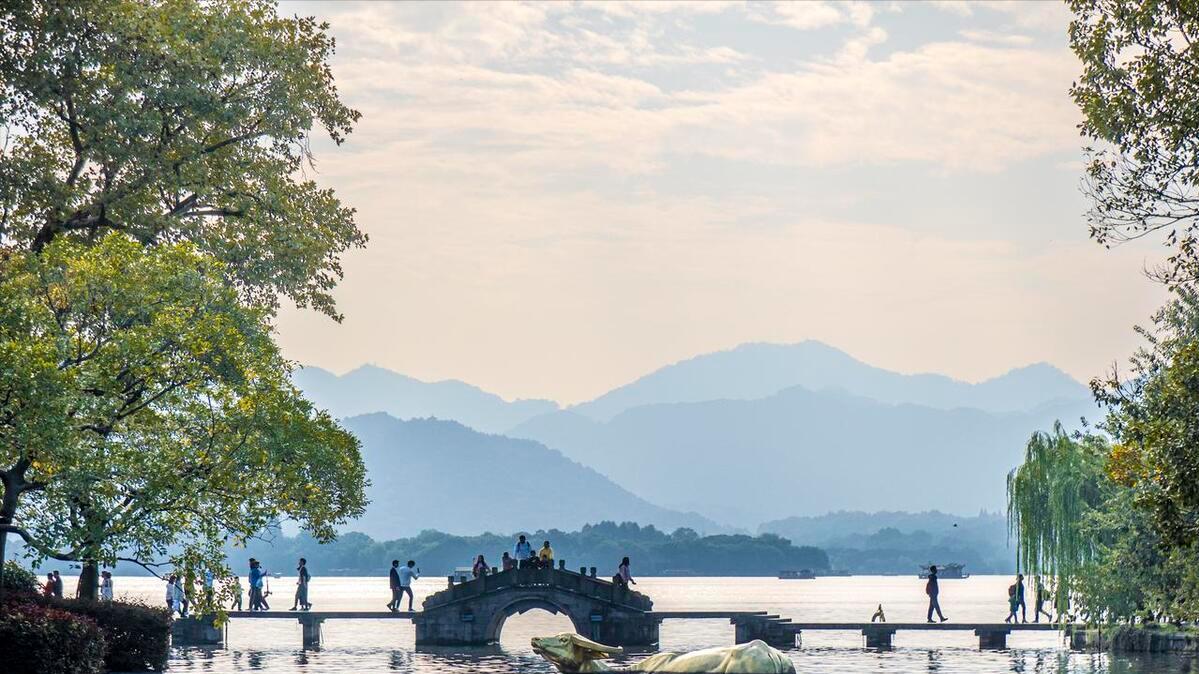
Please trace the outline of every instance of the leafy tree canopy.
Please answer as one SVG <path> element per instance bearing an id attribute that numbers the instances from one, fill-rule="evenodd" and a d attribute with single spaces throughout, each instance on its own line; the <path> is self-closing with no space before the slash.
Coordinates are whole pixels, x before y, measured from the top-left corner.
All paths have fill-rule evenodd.
<path id="1" fill-rule="evenodd" d="M 222 282 L 223 265 L 186 243 L 145 246 L 122 233 L 111 233 L 92 246 L 63 239 L 49 244 L 40 255 L 10 252 L 0 268 L 0 423 L 0 461 L 27 468 L 20 483 L 6 483 L 6 495 L 26 492 L 19 520 L 33 549 L 56 558 L 113 562 L 120 556 L 147 563 L 173 544 L 183 544 L 185 566 L 223 569 L 221 546 L 228 540 L 245 541 L 282 517 L 297 519 L 319 540 L 331 540 L 337 525 L 363 511 L 365 471 L 355 439 L 307 402 L 290 383 L 291 365 L 278 354 L 264 310 L 243 306 L 233 288 Z"/>
<path id="2" fill-rule="evenodd" d="M 0 242 L 36 252 L 58 237 L 93 241 L 109 231 L 122 231 L 144 243 L 187 241 L 226 264 L 223 269 L 249 302 L 273 309 L 281 295 L 335 317 L 330 291 L 341 277 L 338 254 L 366 242 L 353 221 L 353 211 L 303 175 L 311 130 L 318 125 L 339 144 L 360 115 L 340 102 L 328 61 L 335 44 L 323 25 L 310 18 L 282 18 L 268 0 L 205 2 L 201 0 L 13 0 L 0 9 L 0 231 Z"/>
<path id="3" fill-rule="evenodd" d="M 1070 91 L 1084 115 L 1082 134 L 1098 143 L 1089 149 L 1086 190 L 1093 203 L 1089 215 L 1092 237 L 1105 245 L 1150 235 L 1161 235 L 1174 250 L 1166 266 L 1156 272 L 1162 280 L 1173 283 L 1199 279 L 1199 99 L 1199 3 L 1189 0 L 1130 2 L 1125 0 L 1070 0 L 1075 17 L 1070 26 L 1070 44 L 1084 66 L 1082 76 Z"/>

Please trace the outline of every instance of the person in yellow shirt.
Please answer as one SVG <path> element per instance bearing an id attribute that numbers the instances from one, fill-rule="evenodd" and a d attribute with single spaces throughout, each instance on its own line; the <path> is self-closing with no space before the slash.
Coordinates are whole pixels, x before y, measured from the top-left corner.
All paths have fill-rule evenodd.
<path id="1" fill-rule="evenodd" d="M 553 568 L 554 553 L 548 540 L 543 542 L 543 546 L 538 553 L 539 566 L 543 568 Z"/>

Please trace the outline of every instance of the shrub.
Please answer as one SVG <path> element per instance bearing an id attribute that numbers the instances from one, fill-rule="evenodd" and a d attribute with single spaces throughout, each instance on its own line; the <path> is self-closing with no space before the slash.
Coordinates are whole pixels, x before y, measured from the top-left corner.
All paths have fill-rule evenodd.
<path id="1" fill-rule="evenodd" d="M 0 652 L 4 657 L 4 671 L 8 674 L 97 674 L 104 671 L 105 644 L 103 635 L 95 622 L 86 617 L 74 615 L 62 610 L 29 603 L 11 602 L 0 608 Z"/>
<path id="2" fill-rule="evenodd" d="M 104 664 L 108 671 L 130 672 L 151 670 L 158 671 L 165 669 L 169 655 L 171 618 L 165 608 L 153 607 L 140 602 L 110 601 L 87 601 L 71 599 L 62 600 L 43 598 L 40 603 L 88 618 L 98 626 L 105 639 Z"/>
<path id="3" fill-rule="evenodd" d="M 40 590 L 37 576 L 31 571 L 21 566 L 13 560 L 9 560 L 4 563 L 3 580 L 0 586 L 4 594 L 14 593 L 19 594 L 35 594 Z"/>
<path id="4" fill-rule="evenodd" d="M 105 663 L 108 670 L 125 672 L 149 670 L 158 671 L 165 669 L 169 658 L 171 617 L 165 608 L 148 606 L 144 603 L 106 601 L 102 602 L 76 602 L 77 606 L 70 609 L 72 613 L 85 615 L 94 619 L 104 634 L 107 645 Z"/>

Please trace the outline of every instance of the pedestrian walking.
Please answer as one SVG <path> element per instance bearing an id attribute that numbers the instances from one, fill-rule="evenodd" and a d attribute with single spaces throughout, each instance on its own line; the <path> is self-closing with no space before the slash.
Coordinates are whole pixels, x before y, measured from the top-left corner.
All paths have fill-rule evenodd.
<path id="1" fill-rule="evenodd" d="M 53 579 L 53 595 L 57 598 L 62 599 L 64 595 L 64 583 L 58 570 L 54 570 L 52 573 Z"/>
<path id="2" fill-rule="evenodd" d="M 167 583 L 164 598 L 169 613 L 173 615 L 176 608 L 176 599 L 175 588 L 176 578 L 173 574 L 167 577 Z"/>
<path id="3" fill-rule="evenodd" d="M 1014 623 L 1018 622 L 1017 609 L 1018 611 L 1019 601 L 1017 593 L 1017 588 L 1016 583 L 1008 586 L 1008 593 L 1009 611 L 1004 621 L 1006 623 Z"/>
<path id="4" fill-rule="evenodd" d="M 297 587 L 294 601 L 290 611 L 296 611 L 298 606 L 303 611 L 310 610 L 311 606 L 308 601 L 308 590 L 310 578 L 310 574 L 307 568 L 305 558 L 300 558 L 298 563 L 297 572 Z"/>
<path id="5" fill-rule="evenodd" d="M 101 571 L 100 592 L 100 599 L 106 601 L 113 601 L 113 585 L 112 576 L 109 571 Z"/>
<path id="6" fill-rule="evenodd" d="M 235 575 L 230 579 L 231 591 L 233 594 L 233 598 L 230 606 L 230 610 L 243 611 L 243 588 L 239 576 Z"/>
<path id="7" fill-rule="evenodd" d="M 1020 609 L 1022 618 L 1020 622 L 1027 623 L 1027 608 L 1025 600 L 1025 593 L 1024 578 L 1022 574 L 1018 574 L 1015 586 L 1016 586 L 1016 591 L 1017 605 Z"/>
<path id="8" fill-rule="evenodd" d="M 1044 610 L 1044 604 L 1051 599 L 1051 594 L 1044 586 L 1040 578 L 1038 578 L 1036 583 L 1035 610 L 1034 622 L 1039 622 L 1040 615 L 1044 614 L 1048 622 L 1053 622 L 1052 614 Z"/>
<path id="9" fill-rule="evenodd" d="M 939 585 L 937 575 L 937 568 L 934 564 L 929 567 L 928 577 L 925 590 L 929 598 L 929 602 L 927 616 L 927 622 L 930 623 L 936 622 L 933 619 L 934 610 L 942 623 L 948 620 L 942 613 L 939 603 Z"/>
<path id="10" fill-rule="evenodd" d="M 412 613 L 414 598 L 412 587 L 412 582 L 420 577 L 420 572 L 414 560 L 408 560 L 405 566 L 401 567 L 398 572 L 399 586 L 399 595 L 396 601 L 396 610 L 399 608 L 403 595 L 407 593 L 408 601 L 408 611 Z"/>

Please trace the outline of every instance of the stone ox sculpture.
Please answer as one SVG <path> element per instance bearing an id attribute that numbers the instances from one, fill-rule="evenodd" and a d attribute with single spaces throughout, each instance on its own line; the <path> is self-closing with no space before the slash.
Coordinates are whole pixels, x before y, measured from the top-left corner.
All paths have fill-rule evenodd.
<path id="1" fill-rule="evenodd" d="M 599 661 L 624 652 L 622 648 L 603 645 L 575 634 L 565 633 L 554 636 L 533 638 L 531 642 L 534 651 L 556 666 L 561 672 L 575 674 L 598 672 L 648 672 L 706 674 L 795 674 L 796 670 L 790 660 L 780 652 L 759 640 L 736 646 L 706 649 L 683 654 L 663 653 L 652 655 L 634 666 L 624 669 L 613 669 Z"/>

